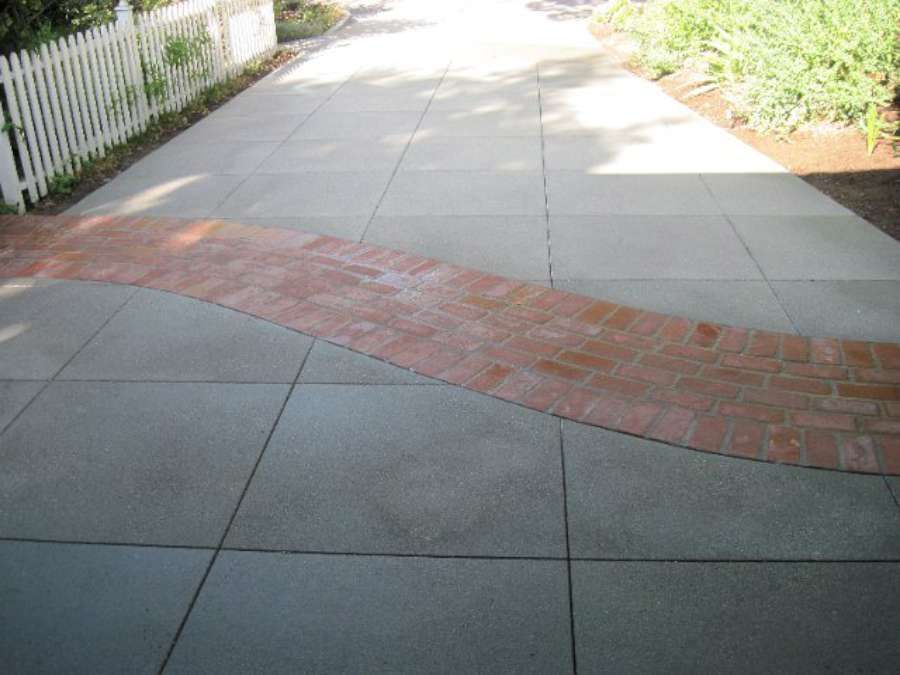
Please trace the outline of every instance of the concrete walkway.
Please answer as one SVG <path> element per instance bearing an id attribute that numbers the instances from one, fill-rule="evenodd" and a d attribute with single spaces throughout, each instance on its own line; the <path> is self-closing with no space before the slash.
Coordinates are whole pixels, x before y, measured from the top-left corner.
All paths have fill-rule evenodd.
<path id="1" fill-rule="evenodd" d="M 333 36 L 314 43 L 304 57 L 261 82 L 75 206 L 74 212 L 226 217 L 245 222 L 286 226 L 387 245 L 491 272 L 542 283 L 648 309 L 712 321 L 801 334 L 900 341 L 900 245 L 748 147 L 641 80 L 605 60 L 583 24 L 591 3 L 572 0 L 399 1 L 354 5 L 356 20 Z"/>
<path id="2" fill-rule="evenodd" d="M 0 285 L 0 656 L 2 673 L 86 673 L 427 672 L 689 672 L 701 668 L 713 672 L 894 672 L 900 656 L 896 627 L 900 618 L 900 483 L 897 479 L 778 466 L 693 452 L 573 423 L 418 376 L 236 312 L 158 291 L 80 282 L 9 280 Z"/>
<path id="3" fill-rule="evenodd" d="M 224 307 L 152 289 L 81 281 L 0 279 L 0 673 L 511 672 L 894 672 L 900 659 L 900 477 L 825 471 L 702 453 L 569 421 L 437 381 Z M 85 199 L 74 212 L 226 217 L 380 243 L 496 273 L 705 319 L 821 335 L 897 341 L 898 249 L 895 243 L 635 78 L 602 61 L 581 23 L 587 3 L 562 0 L 442 1 L 354 4 L 358 19 Z M 394 298 L 375 298 L 391 281 L 407 301 L 421 289 L 403 285 L 416 267 L 359 281 L 372 271 L 332 250 L 291 259 L 271 229 L 252 228 L 268 250 L 211 223 L 125 221 L 76 223 L 66 240 L 56 219 L 20 235 L 10 217 L 0 250 L 0 276 L 81 270 L 115 281 L 214 294 L 230 283 L 233 306 L 265 317 L 314 302 L 276 303 L 274 281 L 341 308 L 309 323 L 317 332 L 332 314 L 385 311 Z M 798 379 L 875 376 L 880 399 L 851 406 L 864 417 L 867 405 L 897 419 L 897 347 L 735 331 L 746 338 L 741 402 L 752 387 L 745 371 L 806 366 Z M 687 321 L 679 338 L 657 334 L 665 317 L 631 311 L 617 328 L 610 308 L 597 318 L 598 344 L 648 319 L 659 340 L 680 339 L 683 353 L 654 363 L 685 366 L 726 341 Z M 472 295 L 495 314 L 517 310 L 521 331 L 545 315 L 494 291 L 519 287 L 497 278 Z M 813 412 L 826 396 L 797 390 L 769 398 L 769 411 L 802 404 Z M 403 344 L 420 360 L 421 326 L 394 313 L 381 319 L 420 338 Z M 456 336 L 498 341 L 498 331 L 480 330 L 470 308 Z M 757 453 L 771 452 L 773 434 L 758 437 Z M 443 303 L 441 279 L 426 289 Z M 781 370 L 751 375 L 769 384 Z M 536 289 L 556 301 L 572 296 Z"/>

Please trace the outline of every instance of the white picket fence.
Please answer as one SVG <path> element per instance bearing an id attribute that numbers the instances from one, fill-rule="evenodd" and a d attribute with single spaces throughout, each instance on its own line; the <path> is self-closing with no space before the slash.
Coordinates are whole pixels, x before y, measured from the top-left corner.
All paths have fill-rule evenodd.
<path id="1" fill-rule="evenodd" d="M 78 173 L 84 161 L 104 156 L 108 149 L 144 131 L 149 122 L 164 112 L 180 111 L 208 87 L 236 75 L 247 62 L 272 54 L 276 46 L 273 0 L 189 0 L 145 13 L 133 14 L 126 0 L 116 7 L 118 21 L 42 45 L 39 50 L 0 55 L 0 199 L 24 213 L 27 197 L 33 204 L 47 194 L 55 176 Z"/>

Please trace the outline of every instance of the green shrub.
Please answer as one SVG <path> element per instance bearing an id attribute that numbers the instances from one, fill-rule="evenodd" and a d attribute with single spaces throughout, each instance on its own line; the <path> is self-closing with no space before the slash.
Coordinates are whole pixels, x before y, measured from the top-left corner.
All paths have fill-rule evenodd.
<path id="1" fill-rule="evenodd" d="M 67 34 L 107 23 L 115 19 L 114 8 L 118 0 L 5 0 L 0 8 L 0 52 L 5 54 L 20 49 L 29 49 Z M 177 0 L 131 0 L 131 4 L 135 11 L 145 11 L 173 2 Z"/>
<path id="2" fill-rule="evenodd" d="M 338 22 L 343 15 L 343 10 L 337 5 L 327 2 L 320 2 L 313 0 L 275 0 L 276 33 L 278 41 L 282 42 L 306 38 L 321 35 Z"/>
<path id="3" fill-rule="evenodd" d="M 620 24 L 638 43 L 637 61 L 653 76 L 661 76 L 681 68 L 690 58 L 704 63 L 751 125 L 760 129 L 790 130 L 806 122 L 823 121 L 849 122 L 862 120 L 870 104 L 882 106 L 894 99 L 900 79 L 900 0 L 656 0 L 643 6 L 635 5 Z"/>

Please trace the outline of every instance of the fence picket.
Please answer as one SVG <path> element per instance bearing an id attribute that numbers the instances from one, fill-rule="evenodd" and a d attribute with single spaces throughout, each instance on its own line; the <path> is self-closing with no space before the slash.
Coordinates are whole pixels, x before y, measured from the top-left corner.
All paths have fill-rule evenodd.
<path id="1" fill-rule="evenodd" d="M 31 61 L 32 76 L 37 95 L 38 107 L 36 119 L 40 119 L 43 126 L 43 133 L 46 139 L 46 144 L 49 150 L 49 162 L 46 166 L 49 174 L 64 172 L 59 146 L 59 142 L 54 123 L 52 108 L 50 104 L 49 88 L 45 76 L 45 69 L 42 55 L 38 52 Z"/>
<path id="2" fill-rule="evenodd" d="M 83 34 L 79 33 L 75 36 L 80 65 L 79 72 L 83 75 L 82 79 L 89 117 L 85 119 L 90 121 L 90 149 L 94 156 L 101 158 L 105 156 L 104 127 L 97 102 L 98 92 L 92 55 Z"/>
<path id="3" fill-rule="evenodd" d="M 273 0 L 189 0 L 133 15 L 126 9 L 117 23 L 88 29 L 40 46 L 36 51 L 21 50 L 0 58 L 0 200 L 25 209 L 25 196 L 32 204 L 47 194 L 49 182 L 62 173 L 77 173 L 88 159 L 104 157 L 108 149 L 137 135 L 164 112 L 177 112 L 190 104 L 208 88 L 235 75 L 247 62 L 272 52 L 276 46 Z M 184 58 L 178 58 L 178 41 L 182 41 Z"/>
<path id="4" fill-rule="evenodd" d="M 72 78 L 66 75 L 65 68 L 68 57 L 65 51 L 66 42 L 61 38 L 58 42 L 54 41 L 50 45 L 50 52 L 61 105 L 61 110 L 67 138 L 67 158 L 72 164 L 76 173 L 80 168 L 81 164 L 80 149 L 81 143 L 76 131 L 76 122 L 78 111 Z"/>
<path id="5" fill-rule="evenodd" d="M 46 178 L 53 175 L 52 162 L 47 135 L 43 123 L 43 117 L 34 78 L 34 70 L 31 57 L 27 52 L 23 52 L 21 63 L 21 76 L 24 83 L 24 100 L 28 103 L 24 111 L 28 124 L 36 138 L 33 148 L 32 157 L 36 174 L 38 178 L 39 195 L 43 196 L 47 194 L 47 187 Z"/>
<path id="6" fill-rule="evenodd" d="M 106 100 L 107 96 L 104 91 L 103 74 L 99 52 L 99 33 L 91 28 L 88 32 L 88 38 L 85 42 L 86 46 L 86 53 L 89 60 L 92 89 L 92 105 L 97 114 L 100 133 L 98 139 L 101 157 L 105 155 L 106 148 L 112 145 L 112 129 L 107 113 Z"/>
<path id="7" fill-rule="evenodd" d="M 11 130 L 5 136 L 11 148 L 15 148 L 18 153 L 28 195 L 33 202 L 40 198 L 32 164 L 25 121 L 21 106 L 28 104 L 22 102 L 17 92 L 17 86 L 13 76 L 13 72 L 6 57 L 0 55 L 0 77 L 3 83 L 3 90 L 10 115 Z M 10 195 L 5 191 L 9 188 L 3 187 L 3 198 L 9 203 L 21 203 L 21 194 Z M 14 160 L 7 157 L 3 171 L 8 174 L 14 173 L 18 174 Z"/>
<path id="8" fill-rule="evenodd" d="M 51 138 L 55 138 L 59 159 L 56 167 L 58 171 L 72 172 L 72 165 L 68 150 L 68 139 L 64 126 L 59 92 L 53 67 L 53 62 L 47 44 L 42 44 L 40 50 L 43 75 L 43 80 L 48 92 L 51 113 L 48 117 L 52 129 Z"/>

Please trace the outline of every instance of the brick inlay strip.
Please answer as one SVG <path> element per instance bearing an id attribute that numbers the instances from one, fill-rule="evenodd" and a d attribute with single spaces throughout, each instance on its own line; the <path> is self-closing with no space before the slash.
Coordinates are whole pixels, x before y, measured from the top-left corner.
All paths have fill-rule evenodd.
<path id="1" fill-rule="evenodd" d="M 429 376 L 564 418 L 703 451 L 776 462 L 857 472 L 900 475 L 900 344 L 803 337 L 693 321 L 504 278 L 394 250 L 294 230 L 242 225 L 223 221 L 95 216 L 4 216 L 0 218 L 0 277 L 41 277 L 112 282 L 164 290 L 229 307 Z"/>

